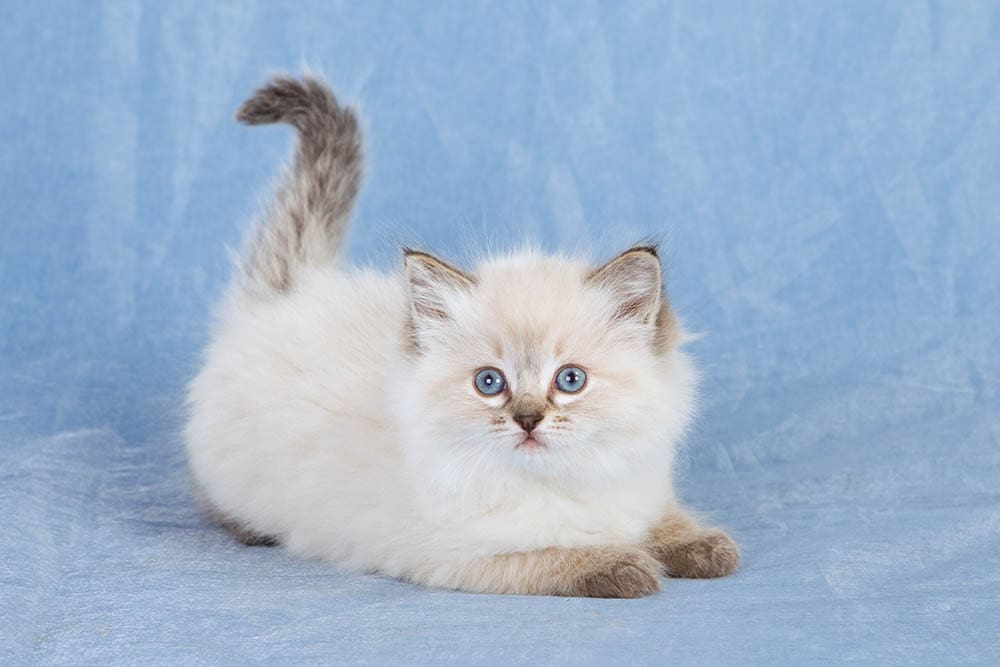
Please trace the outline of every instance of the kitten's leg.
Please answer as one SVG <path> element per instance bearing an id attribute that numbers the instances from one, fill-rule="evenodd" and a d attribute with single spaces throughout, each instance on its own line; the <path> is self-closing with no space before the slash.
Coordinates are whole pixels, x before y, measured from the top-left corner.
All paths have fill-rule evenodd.
<path id="1" fill-rule="evenodd" d="M 637 546 L 612 546 L 571 548 L 554 547 L 535 551 L 505 554 L 480 559 L 454 569 L 449 568 L 428 573 L 428 583 L 474 592 L 504 594 L 570 596 L 609 598 L 639 598 L 659 591 L 662 565 L 644 549 Z"/>
<path id="2" fill-rule="evenodd" d="M 678 509 L 664 516 L 651 530 L 644 546 L 663 563 L 669 576 L 684 578 L 713 578 L 729 575 L 737 569 L 740 561 L 740 555 L 737 545 L 723 530 L 700 526 L 693 518 Z"/>
<path id="3" fill-rule="evenodd" d="M 235 520 L 223 518 L 217 518 L 216 521 L 236 540 L 247 546 L 256 547 L 256 546 L 271 547 L 278 546 L 280 543 L 276 537 L 260 534 L 253 531 Z"/>
<path id="4" fill-rule="evenodd" d="M 200 484 L 194 483 L 194 493 L 199 502 L 211 519 L 225 530 L 236 540 L 247 546 L 262 546 L 271 547 L 280 545 L 279 540 L 275 537 L 254 531 L 243 523 L 229 516 L 214 505 L 202 488 Z"/>

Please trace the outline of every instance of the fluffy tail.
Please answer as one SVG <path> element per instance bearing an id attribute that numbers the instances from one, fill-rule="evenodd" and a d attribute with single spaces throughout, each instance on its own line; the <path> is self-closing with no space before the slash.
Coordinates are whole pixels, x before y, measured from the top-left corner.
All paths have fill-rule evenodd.
<path id="1" fill-rule="evenodd" d="M 300 268 L 324 264 L 338 255 L 347 231 L 350 213 L 362 179 L 362 138 L 357 119 L 352 110 L 339 104 L 327 84 L 308 76 L 299 79 L 284 76 L 273 79 L 247 99 L 237 112 L 237 119 L 245 124 L 254 125 L 282 122 L 292 125 L 298 131 L 298 143 L 293 163 L 258 226 L 241 264 L 243 288 L 254 297 L 267 298 L 292 290 Z"/>

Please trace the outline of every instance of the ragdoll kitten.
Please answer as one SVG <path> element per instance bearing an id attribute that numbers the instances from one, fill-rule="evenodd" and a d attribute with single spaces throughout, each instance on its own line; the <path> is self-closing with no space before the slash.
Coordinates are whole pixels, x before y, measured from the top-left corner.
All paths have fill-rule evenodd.
<path id="1" fill-rule="evenodd" d="M 679 507 L 670 478 L 676 448 L 693 412 L 695 373 L 680 345 L 685 337 L 664 293 L 657 249 L 637 245 L 597 268 L 582 260 L 531 251 L 493 257 L 468 273 L 426 253 L 406 249 L 401 276 L 346 267 L 339 256 L 362 171 L 361 135 L 356 118 L 319 80 L 276 78 L 243 103 L 237 118 L 247 124 L 287 122 L 299 131 L 296 157 L 243 258 L 238 277 L 223 304 L 203 368 L 190 389 L 186 447 L 199 492 L 219 522 L 247 544 L 281 544 L 299 556 L 329 559 L 353 570 L 382 573 L 419 583 L 476 592 L 633 598 L 657 592 L 662 573 L 677 577 L 716 577 L 734 572 L 740 558 L 734 542 L 721 530 L 702 527 Z"/>

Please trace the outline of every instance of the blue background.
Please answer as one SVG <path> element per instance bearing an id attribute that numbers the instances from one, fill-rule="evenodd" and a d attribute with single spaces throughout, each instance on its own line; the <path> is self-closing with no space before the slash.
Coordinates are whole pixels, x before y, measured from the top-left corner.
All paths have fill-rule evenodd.
<path id="1" fill-rule="evenodd" d="M 1000 354 L 1000 5 L 984 2 L 676 3 L 256 3 L 4 2 L 0 34 L 0 542 L 0 654 L 15 662 L 445 662 L 796 663 L 857 660 L 883 663 L 1000 662 Z M 478 596 L 424 589 L 372 576 L 352 576 L 269 549 L 243 549 L 207 523 L 191 501 L 178 434 L 183 388 L 196 369 L 209 317 L 230 272 L 226 247 L 236 247 L 291 146 L 287 128 L 242 128 L 231 118 L 235 107 L 267 74 L 307 64 L 325 73 L 343 98 L 360 106 L 367 130 L 369 170 L 348 253 L 357 261 L 391 268 L 400 242 L 423 243 L 455 259 L 477 246 L 523 239 L 606 254 L 652 233 L 669 247 L 669 287 L 691 328 L 708 334 L 691 347 L 705 372 L 702 412 L 682 465 L 682 495 L 733 531 L 746 560 L 736 577 L 714 581 L 668 581 L 659 596 L 633 601 Z"/>

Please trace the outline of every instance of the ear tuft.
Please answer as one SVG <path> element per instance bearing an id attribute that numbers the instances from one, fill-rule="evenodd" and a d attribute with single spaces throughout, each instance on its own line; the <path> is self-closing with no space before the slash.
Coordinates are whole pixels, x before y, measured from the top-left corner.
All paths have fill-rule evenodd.
<path id="1" fill-rule="evenodd" d="M 411 305 L 415 323 L 419 326 L 420 322 L 430 320 L 443 321 L 450 317 L 448 301 L 455 293 L 470 290 L 475 284 L 475 279 L 443 261 L 427 253 L 404 248 L 404 257 L 405 269 L 410 295 Z"/>
<path id="2" fill-rule="evenodd" d="M 588 277 L 588 282 L 609 292 L 617 303 L 615 320 L 638 322 L 645 324 L 654 324 L 660 311 L 662 294 L 662 273 L 658 252 L 655 246 L 636 246 L 624 252 L 593 272 Z"/>

